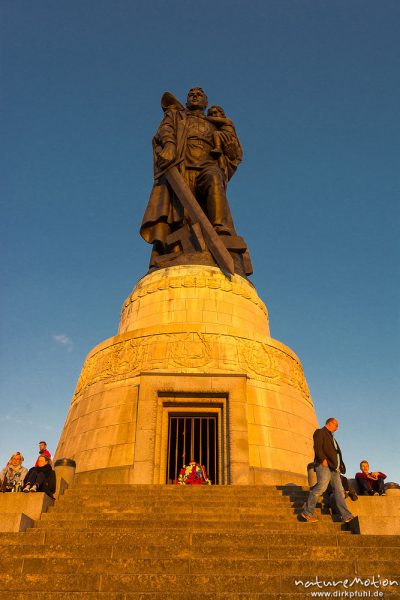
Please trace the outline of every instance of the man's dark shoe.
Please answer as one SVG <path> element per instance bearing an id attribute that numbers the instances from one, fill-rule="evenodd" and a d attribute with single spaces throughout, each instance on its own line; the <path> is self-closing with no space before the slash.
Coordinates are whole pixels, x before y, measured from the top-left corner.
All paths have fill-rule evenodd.
<path id="1" fill-rule="evenodd" d="M 351 492 L 350 490 L 348 494 L 350 498 L 352 501 L 357 501 L 358 499 L 358 497 L 355 491 L 352 490 Z"/>

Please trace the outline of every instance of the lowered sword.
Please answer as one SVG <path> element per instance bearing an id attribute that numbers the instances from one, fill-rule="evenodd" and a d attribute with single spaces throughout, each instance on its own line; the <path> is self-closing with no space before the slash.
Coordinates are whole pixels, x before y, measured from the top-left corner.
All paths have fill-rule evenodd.
<path id="1" fill-rule="evenodd" d="M 174 165 L 165 171 L 164 175 L 181 203 L 186 210 L 193 224 L 199 223 L 205 241 L 210 251 L 221 270 L 231 275 L 234 275 L 234 263 L 233 259 L 211 224 L 183 177 L 176 167 Z"/>

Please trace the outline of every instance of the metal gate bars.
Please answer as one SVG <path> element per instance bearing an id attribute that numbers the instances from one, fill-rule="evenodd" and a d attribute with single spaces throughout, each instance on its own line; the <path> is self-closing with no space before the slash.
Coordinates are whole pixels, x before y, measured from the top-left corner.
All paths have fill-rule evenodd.
<path id="1" fill-rule="evenodd" d="M 218 484 L 218 430 L 217 415 L 204 415 L 204 413 L 198 416 L 191 414 L 190 416 L 184 415 L 169 415 L 166 483 L 175 483 L 183 466 L 188 464 L 192 460 L 203 465 L 212 484 Z"/>

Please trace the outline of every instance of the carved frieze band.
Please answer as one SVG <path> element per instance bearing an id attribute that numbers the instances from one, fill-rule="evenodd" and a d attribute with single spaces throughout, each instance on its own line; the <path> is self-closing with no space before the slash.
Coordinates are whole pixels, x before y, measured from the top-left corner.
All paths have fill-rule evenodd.
<path id="1" fill-rule="evenodd" d="M 144 371 L 171 370 L 183 370 L 187 373 L 194 371 L 199 372 L 248 373 L 251 378 L 268 382 L 285 383 L 299 390 L 306 399 L 311 402 L 309 391 L 301 366 L 291 355 L 271 345 L 234 336 L 193 332 L 186 333 L 162 334 L 124 340 L 102 349 L 87 359 L 79 378 L 75 395 L 79 395 L 87 386 L 100 381 L 112 382 L 135 376 Z"/>
<path id="2" fill-rule="evenodd" d="M 243 297 L 249 300 L 258 306 L 268 318 L 268 312 L 266 306 L 258 296 L 255 290 L 249 284 L 244 281 L 243 284 L 236 275 L 230 280 L 217 272 L 212 274 L 199 272 L 194 275 L 180 275 L 165 277 L 148 281 L 144 280 L 138 284 L 131 295 L 126 300 L 123 306 L 123 310 L 140 298 L 153 293 L 171 288 L 202 288 L 219 289 L 225 292 L 229 292 Z"/>

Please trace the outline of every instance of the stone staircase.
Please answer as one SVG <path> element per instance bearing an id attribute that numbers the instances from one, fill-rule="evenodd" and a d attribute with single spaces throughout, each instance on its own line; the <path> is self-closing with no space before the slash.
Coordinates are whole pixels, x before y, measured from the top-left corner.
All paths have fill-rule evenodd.
<path id="1" fill-rule="evenodd" d="M 400 536 L 362 536 L 352 534 L 347 525 L 335 522 L 319 508 L 319 523 L 300 522 L 298 515 L 308 492 L 298 487 L 240 486 L 210 486 L 111 485 L 102 487 L 82 486 L 70 489 L 25 533 L 0 533 L 0 599 L 73 598 L 84 600 L 104 599 L 117 600 L 162 599 L 181 600 L 194 599 L 266 599 L 298 600 L 312 597 L 311 592 L 331 591 L 369 592 L 371 597 L 400 598 L 400 586 L 375 587 L 357 584 L 347 588 L 341 585 L 320 588 L 315 584 L 317 575 L 319 582 L 352 581 L 356 577 L 394 580 L 400 584 Z M 297 580 L 314 582 L 309 588 L 294 584 Z"/>

